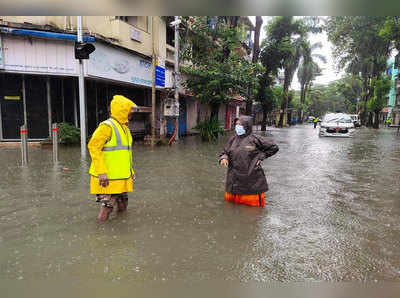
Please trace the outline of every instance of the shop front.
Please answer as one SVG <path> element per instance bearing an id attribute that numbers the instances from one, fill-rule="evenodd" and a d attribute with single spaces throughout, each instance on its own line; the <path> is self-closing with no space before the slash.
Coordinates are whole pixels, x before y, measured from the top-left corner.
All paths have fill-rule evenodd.
<path id="1" fill-rule="evenodd" d="M 41 140 L 49 137 L 51 132 L 51 122 L 77 122 L 76 95 L 76 87 L 77 65 L 73 53 L 73 42 L 61 40 L 37 39 L 33 38 L 1 35 L 0 52 L 1 59 L 0 70 L 0 141 L 7 141 L 20 140 L 20 127 L 26 122 L 29 140 Z"/>

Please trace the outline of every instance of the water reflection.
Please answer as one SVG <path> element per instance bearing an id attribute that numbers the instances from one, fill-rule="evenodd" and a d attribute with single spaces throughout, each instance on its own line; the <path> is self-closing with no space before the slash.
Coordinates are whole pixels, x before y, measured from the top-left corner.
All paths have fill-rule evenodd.
<path id="1" fill-rule="evenodd" d="M 134 146 L 134 156 L 137 179 L 126 215 L 113 214 L 109 222 L 102 224 L 95 221 L 99 207 L 89 193 L 88 160 L 81 162 L 79 148 L 60 148 L 60 162 L 55 167 L 52 163 L 51 150 L 30 148 L 30 164 L 25 169 L 19 166 L 20 152 L 16 149 L 0 149 L 0 159 L 3 171 L 0 172 L 0 226 L 2 230 L 0 237 L 0 276 L 2 280 L 62 278 L 67 281 L 79 280 L 150 283 L 156 281 L 180 280 L 191 281 L 215 279 L 228 280 L 288 281 L 321 280 L 398 280 L 400 276 L 400 224 L 397 220 L 400 214 L 399 189 L 400 160 L 399 139 L 384 130 L 379 131 L 364 129 L 353 139 L 337 139 L 319 138 L 310 125 L 288 129 L 273 130 L 272 135 L 280 147 L 280 153 L 263 163 L 271 190 L 267 194 L 267 207 L 263 209 L 235 205 L 223 202 L 225 170 L 217 165 L 217 156 L 225 140 L 221 140 L 219 144 L 205 144 L 194 138 L 185 138 L 178 146 L 160 147 L 153 151 L 143 146 Z"/>

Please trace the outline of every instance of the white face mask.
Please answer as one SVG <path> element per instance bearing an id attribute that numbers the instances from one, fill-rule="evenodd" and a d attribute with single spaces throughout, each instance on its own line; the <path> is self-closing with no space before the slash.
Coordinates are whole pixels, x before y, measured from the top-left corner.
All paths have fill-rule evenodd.
<path id="1" fill-rule="evenodd" d="M 236 133 L 238 136 L 243 135 L 246 133 L 246 132 L 243 126 L 241 125 L 236 125 L 235 128 Z"/>

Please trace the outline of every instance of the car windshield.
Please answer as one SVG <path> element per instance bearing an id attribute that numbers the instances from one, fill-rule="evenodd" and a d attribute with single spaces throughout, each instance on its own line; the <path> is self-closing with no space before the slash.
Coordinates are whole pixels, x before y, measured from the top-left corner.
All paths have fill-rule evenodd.
<path id="1" fill-rule="evenodd" d="M 352 121 L 349 115 L 343 114 L 327 114 L 324 118 L 324 122 L 328 122 L 329 123 L 333 122 L 346 123 L 352 123 Z"/>

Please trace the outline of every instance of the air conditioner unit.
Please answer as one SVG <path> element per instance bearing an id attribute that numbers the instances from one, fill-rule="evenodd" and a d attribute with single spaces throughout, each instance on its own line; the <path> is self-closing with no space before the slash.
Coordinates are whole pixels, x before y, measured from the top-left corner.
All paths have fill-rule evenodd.
<path id="1" fill-rule="evenodd" d="M 178 117 L 179 115 L 179 101 L 178 101 L 173 98 L 167 98 L 164 102 L 164 116 L 171 117 Z"/>

